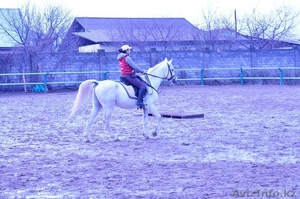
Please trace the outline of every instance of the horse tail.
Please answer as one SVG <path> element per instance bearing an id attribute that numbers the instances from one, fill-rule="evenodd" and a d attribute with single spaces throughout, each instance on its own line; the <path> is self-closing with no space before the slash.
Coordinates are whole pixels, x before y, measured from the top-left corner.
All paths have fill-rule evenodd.
<path id="1" fill-rule="evenodd" d="M 90 79 L 92 80 L 86 80 L 79 85 L 78 94 L 77 92 L 76 98 L 71 109 L 70 117 L 72 117 L 83 103 L 87 100 L 86 99 L 90 97 L 92 93 L 94 85 L 96 84 L 97 86 L 97 80 Z"/>

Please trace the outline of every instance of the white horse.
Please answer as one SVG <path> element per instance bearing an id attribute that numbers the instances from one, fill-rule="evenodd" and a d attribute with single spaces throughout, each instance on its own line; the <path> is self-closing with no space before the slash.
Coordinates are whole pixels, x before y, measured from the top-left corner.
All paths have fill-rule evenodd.
<path id="1" fill-rule="evenodd" d="M 114 138 L 112 132 L 110 125 L 110 120 L 114 106 L 116 106 L 125 109 L 131 109 L 138 108 L 136 104 L 137 100 L 132 98 L 128 96 L 128 92 L 120 82 L 109 80 L 100 81 L 92 80 L 86 80 L 80 84 L 78 92 L 72 108 L 70 116 L 73 116 L 80 106 L 90 95 L 92 92 L 93 108 L 90 114 L 85 128 L 84 135 L 83 135 L 87 142 L 90 140 L 89 135 L 90 126 L 99 112 L 103 107 L 104 111 L 104 121 L 107 130 L 112 138 Z M 145 138 L 150 138 L 146 133 L 146 127 L 148 119 L 148 112 L 152 113 L 157 119 L 157 123 L 155 131 L 152 135 L 155 137 L 160 129 L 161 117 L 160 113 L 156 110 L 155 104 L 158 99 L 158 89 L 160 85 L 163 80 L 167 80 L 174 83 L 177 79 L 174 68 L 172 64 L 172 59 L 168 61 L 166 57 L 166 59 L 153 67 L 148 69 L 147 74 L 141 77 L 147 82 L 147 89 L 148 91 L 144 99 L 144 103 L 147 105 L 143 109 L 143 134 Z M 130 85 L 130 89 L 134 90 L 133 89 Z"/>

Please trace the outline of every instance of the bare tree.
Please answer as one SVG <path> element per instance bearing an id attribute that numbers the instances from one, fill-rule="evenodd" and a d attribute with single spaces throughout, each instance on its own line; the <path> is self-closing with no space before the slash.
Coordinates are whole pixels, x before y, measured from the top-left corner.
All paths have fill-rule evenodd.
<path id="1" fill-rule="evenodd" d="M 198 25 L 198 29 L 204 30 L 200 36 L 200 40 L 199 38 L 198 41 L 203 41 L 199 43 L 201 45 L 201 49 L 205 51 L 216 50 L 228 50 L 234 48 L 234 46 L 240 38 L 236 33 L 237 33 L 231 21 L 231 15 L 225 14 L 220 12 L 217 8 L 213 8 L 212 4 L 208 4 L 201 12 L 201 19 L 202 23 Z"/>
<path id="2" fill-rule="evenodd" d="M 264 49 L 268 49 L 277 48 L 281 46 L 282 41 L 287 41 L 293 35 L 292 33 L 295 28 L 299 23 L 299 12 L 293 10 L 295 9 L 289 5 L 283 5 L 277 6 L 275 5 L 273 9 L 269 12 L 260 13 L 257 8 L 254 8 L 252 13 L 243 16 L 239 22 L 243 27 L 242 31 L 249 36 L 249 40 L 251 41 L 251 46 L 257 48 Z"/>
<path id="3" fill-rule="evenodd" d="M 263 49 L 269 49 L 281 47 L 285 41 L 289 41 L 295 28 L 299 23 L 299 12 L 295 11 L 295 9 L 289 5 L 284 4 L 280 5 L 272 4 L 275 5 L 269 12 L 259 12 L 259 0 L 256 5 L 253 3 L 252 13 L 248 14 L 242 14 L 238 13 L 239 10 L 229 12 L 232 14 L 224 14 L 210 4 L 202 10 L 202 14 L 200 20 L 203 23 L 198 25 L 199 29 L 205 30 L 204 34 L 200 36 L 203 38 L 202 48 L 215 50 L 218 49 L 252 49 L 256 48 Z M 236 11 L 238 16 L 236 19 Z"/>
<path id="4" fill-rule="evenodd" d="M 72 21 L 71 12 L 63 7 L 62 5 L 56 5 L 46 4 L 43 8 L 39 8 L 36 4 L 32 4 L 29 0 L 18 9 L 0 9 L 0 16 L 1 20 L 5 22 L 0 24 L 0 29 L 8 35 L 17 45 L 23 52 L 31 54 L 41 52 L 55 52 L 57 49 L 68 29 Z"/>

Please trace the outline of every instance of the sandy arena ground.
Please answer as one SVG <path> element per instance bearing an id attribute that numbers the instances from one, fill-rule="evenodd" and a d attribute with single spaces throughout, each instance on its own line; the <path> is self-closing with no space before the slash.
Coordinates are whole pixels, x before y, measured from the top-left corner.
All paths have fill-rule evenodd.
<path id="1" fill-rule="evenodd" d="M 91 127 L 93 142 L 89 143 L 83 142 L 82 134 L 91 108 L 91 100 L 87 101 L 71 121 L 68 117 L 69 111 L 75 98 L 76 92 L 53 93 L 28 93 L 0 94 L 0 198 L 87 198 L 119 199 L 146 198 L 198 198 L 203 199 L 246 198 L 300 198 L 300 86 L 253 85 L 237 86 L 166 86 L 161 88 L 160 98 L 157 106 L 159 111 L 203 113 L 205 118 L 186 119 L 163 118 L 161 130 L 156 138 L 146 140 L 142 135 L 141 112 L 137 110 L 127 110 L 115 108 L 111 123 L 114 133 L 121 139 L 117 141 L 110 139 L 102 121 L 102 110 Z M 148 130 L 152 133 L 156 121 L 153 117 L 149 117 Z"/>

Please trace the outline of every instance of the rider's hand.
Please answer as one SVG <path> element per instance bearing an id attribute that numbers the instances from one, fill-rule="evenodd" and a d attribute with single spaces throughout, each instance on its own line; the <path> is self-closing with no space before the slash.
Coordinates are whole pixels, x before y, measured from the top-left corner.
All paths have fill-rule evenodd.
<path id="1" fill-rule="evenodd" d="M 148 74 L 147 73 L 147 71 L 142 71 L 141 73 L 144 75 Z"/>

